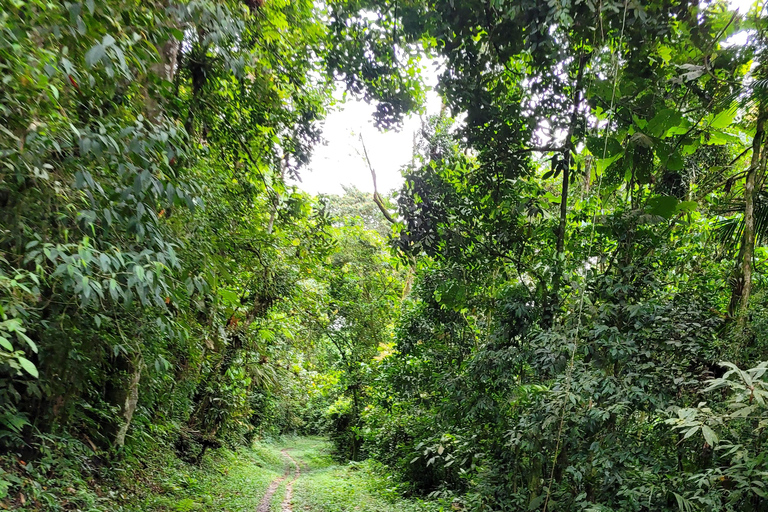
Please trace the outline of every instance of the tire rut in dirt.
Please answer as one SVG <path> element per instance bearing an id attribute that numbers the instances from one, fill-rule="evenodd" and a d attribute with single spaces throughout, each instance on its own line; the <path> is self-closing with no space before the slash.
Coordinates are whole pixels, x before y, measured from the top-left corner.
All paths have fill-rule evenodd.
<path id="1" fill-rule="evenodd" d="M 281 506 L 281 512 L 292 512 L 292 495 L 293 485 L 298 478 L 301 476 L 300 464 L 287 452 L 287 448 L 282 450 L 283 455 L 287 457 L 293 464 L 295 468 L 294 475 L 292 479 L 289 482 L 286 487 L 286 492 L 284 500 Z"/>
<path id="2" fill-rule="evenodd" d="M 285 468 L 285 472 L 282 477 L 277 478 L 271 482 L 265 494 L 255 512 L 270 512 L 271 501 L 276 491 L 279 486 L 288 476 L 290 472 L 290 466 Z"/>

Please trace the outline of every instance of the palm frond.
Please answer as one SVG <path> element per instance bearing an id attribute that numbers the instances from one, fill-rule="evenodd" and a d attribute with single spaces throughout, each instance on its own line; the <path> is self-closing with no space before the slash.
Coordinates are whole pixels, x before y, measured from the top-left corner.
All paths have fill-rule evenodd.
<path id="1" fill-rule="evenodd" d="M 713 236 L 717 243 L 730 255 L 739 249 L 743 234 L 744 226 L 743 213 L 745 206 L 744 200 L 732 200 L 719 206 L 716 211 L 719 215 L 732 215 L 727 218 L 717 222 L 713 231 Z M 760 191 L 755 198 L 755 207 L 754 212 L 756 241 L 757 245 L 764 245 L 768 240 L 768 191 Z"/>

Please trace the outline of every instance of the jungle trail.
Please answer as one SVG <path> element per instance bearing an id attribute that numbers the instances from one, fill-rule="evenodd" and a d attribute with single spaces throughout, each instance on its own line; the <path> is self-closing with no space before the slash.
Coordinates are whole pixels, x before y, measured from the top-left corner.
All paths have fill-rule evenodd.
<path id="1" fill-rule="evenodd" d="M 465 0 L 149 0 L 0 0 L 0 509 L 26 511 L 414 512 L 463 511 L 768 511 L 768 16 L 765 3 L 679 0 Z M 407 118 L 421 120 L 399 190 L 380 191 L 369 141 L 349 135 L 361 158 L 355 171 L 371 178 L 373 194 L 345 186 L 343 194 L 310 194 L 301 188 L 315 148 L 323 143 L 323 121 L 342 97 L 368 103 L 379 131 L 399 130 Z M 437 94 L 443 105 L 435 116 L 426 111 L 427 94 Z M 424 84 L 437 75 L 435 92 Z"/>

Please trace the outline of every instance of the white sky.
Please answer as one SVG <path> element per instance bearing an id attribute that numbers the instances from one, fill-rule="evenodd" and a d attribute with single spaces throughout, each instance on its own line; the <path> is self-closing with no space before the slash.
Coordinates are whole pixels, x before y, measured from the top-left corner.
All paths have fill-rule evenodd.
<path id="1" fill-rule="evenodd" d="M 372 163 L 376 172 L 379 192 L 383 194 L 401 186 L 404 180 L 399 170 L 411 160 L 414 135 L 422 127 L 419 116 L 408 116 L 400 130 L 383 132 L 374 127 L 372 120 L 374 107 L 362 101 L 349 98 L 344 102 L 339 102 L 327 116 L 323 126 L 323 136 L 328 143 L 315 147 L 309 167 L 302 170 L 300 188 L 312 194 L 324 193 L 343 194 L 342 185 L 353 185 L 363 191 L 373 192 L 372 179 L 362 153 L 362 148 L 359 138 L 362 133 Z M 434 69 L 434 63 L 429 63 L 424 72 L 426 84 L 429 88 L 427 95 L 426 115 L 438 114 L 441 105 L 440 98 L 433 89 L 437 82 L 437 73 Z M 730 0 L 731 4 L 743 14 L 755 3 L 751 0 Z M 732 38 L 731 44 L 744 44 L 745 36 Z"/>
<path id="2" fill-rule="evenodd" d="M 342 185 L 353 185 L 363 191 L 373 192 L 372 178 L 364 158 L 360 138 L 362 134 L 372 164 L 376 173 L 379 192 L 383 194 L 401 186 L 404 181 L 399 169 L 411 161 L 414 136 L 422 126 L 418 115 L 407 116 L 400 130 L 379 131 L 373 124 L 373 114 L 375 107 L 361 100 L 349 98 L 338 103 L 327 116 L 323 126 L 323 136 L 327 143 L 314 149 L 309 167 L 302 170 L 300 188 L 310 193 L 343 193 Z M 430 63 L 423 74 L 428 89 L 426 97 L 426 115 L 438 114 L 441 104 L 440 99 L 434 89 L 437 84 L 437 75 Z"/>

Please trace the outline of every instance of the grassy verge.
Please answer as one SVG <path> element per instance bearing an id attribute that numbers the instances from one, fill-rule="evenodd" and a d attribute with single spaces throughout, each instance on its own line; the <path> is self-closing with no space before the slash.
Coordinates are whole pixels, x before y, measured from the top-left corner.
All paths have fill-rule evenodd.
<path id="1" fill-rule="evenodd" d="M 223 449 L 209 452 L 199 466 L 181 462 L 170 449 L 161 449 L 139 456 L 129 456 L 121 463 L 87 470 L 84 463 L 74 464 L 71 459 L 59 456 L 29 464 L 13 454 L 0 457 L 0 510 L 61 512 L 75 510 L 91 512 L 186 512 L 190 511 L 223 512 L 254 512 L 271 481 L 283 474 L 285 462 L 277 446 L 266 443 L 257 443 L 252 447 L 234 451 Z M 96 456 L 83 460 L 92 466 Z"/>

